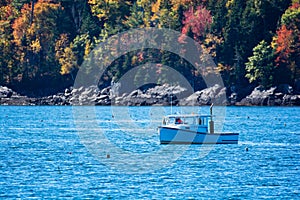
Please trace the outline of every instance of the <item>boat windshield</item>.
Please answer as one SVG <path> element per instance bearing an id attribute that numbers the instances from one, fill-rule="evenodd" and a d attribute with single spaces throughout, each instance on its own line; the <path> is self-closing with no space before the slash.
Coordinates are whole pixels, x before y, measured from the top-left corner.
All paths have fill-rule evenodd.
<path id="1" fill-rule="evenodd" d="M 168 116 L 163 119 L 163 123 L 164 125 L 177 124 L 196 125 L 207 125 L 208 123 L 208 116 Z"/>

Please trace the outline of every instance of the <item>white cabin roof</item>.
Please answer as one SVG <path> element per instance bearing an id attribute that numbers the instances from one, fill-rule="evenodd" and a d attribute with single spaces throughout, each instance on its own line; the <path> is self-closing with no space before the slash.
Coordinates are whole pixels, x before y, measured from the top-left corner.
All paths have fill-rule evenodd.
<path id="1" fill-rule="evenodd" d="M 192 114 L 171 114 L 173 115 L 168 115 L 164 117 L 171 118 L 194 118 L 207 117 L 211 117 L 211 115 L 206 115 Z"/>

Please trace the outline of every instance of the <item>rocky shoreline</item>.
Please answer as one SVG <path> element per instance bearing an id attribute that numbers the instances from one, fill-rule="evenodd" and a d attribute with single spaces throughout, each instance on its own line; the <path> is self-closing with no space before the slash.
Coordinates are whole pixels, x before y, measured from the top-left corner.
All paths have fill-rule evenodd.
<path id="1" fill-rule="evenodd" d="M 189 94 L 186 89 L 179 86 L 170 86 L 166 84 L 143 90 L 138 89 L 128 93 L 115 95 L 111 87 L 108 87 L 100 90 L 95 86 L 91 86 L 87 88 L 67 88 L 64 92 L 44 97 L 28 97 L 17 93 L 11 89 L 6 87 L 0 86 L 0 105 L 93 105 L 108 106 L 112 105 L 123 106 L 166 106 L 170 105 L 187 106 L 194 106 L 209 105 L 213 103 L 217 105 L 253 106 L 300 106 L 300 95 L 293 93 L 293 88 L 288 85 L 283 85 L 279 87 L 273 87 L 265 91 L 261 86 L 257 87 L 248 95 L 243 98 L 238 99 L 238 93 L 229 93 L 226 88 L 219 85 L 215 85 L 206 89 Z"/>

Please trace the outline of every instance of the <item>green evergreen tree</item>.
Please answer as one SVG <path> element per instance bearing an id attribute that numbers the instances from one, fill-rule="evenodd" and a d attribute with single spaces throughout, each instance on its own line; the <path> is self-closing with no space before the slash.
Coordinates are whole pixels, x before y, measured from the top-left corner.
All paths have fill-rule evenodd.
<path id="1" fill-rule="evenodd" d="M 136 3 L 135 2 L 131 8 L 130 6 L 130 15 L 126 17 L 126 20 L 122 23 L 125 25 L 126 29 L 136 28 L 140 28 L 144 26 L 144 22 L 143 19 L 144 15 L 143 8 Z"/>
<path id="2" fill-rule="evenodd" d="M 253 56 L 249 57 L 249 62 L 246 63 L 246 69 L 247 73 L 246 76 L 249 80 L 251 82 L 256 82 L 261 85 L 267 88 L 273 85 L 274 77 L 275 66 L 274 63 L 274 52 L 271 46 L 266 43 L 268 42 L 262 41 L 253 49 Z"/>

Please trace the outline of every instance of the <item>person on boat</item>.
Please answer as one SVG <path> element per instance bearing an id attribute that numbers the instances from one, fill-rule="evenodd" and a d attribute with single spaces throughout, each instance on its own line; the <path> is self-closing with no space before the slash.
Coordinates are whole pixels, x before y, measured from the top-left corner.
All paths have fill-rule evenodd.
<path id="1" fill-rule="evenodd" d="M 176 118 L 175 124 L 182 124 L 183 122 L 180 118 Z"/>

